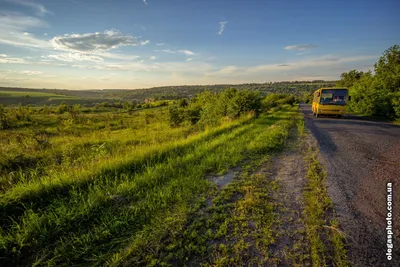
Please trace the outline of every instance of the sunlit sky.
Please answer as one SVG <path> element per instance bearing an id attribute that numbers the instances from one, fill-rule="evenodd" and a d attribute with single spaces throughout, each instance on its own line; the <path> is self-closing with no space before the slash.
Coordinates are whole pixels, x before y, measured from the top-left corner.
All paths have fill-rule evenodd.
<path id="1" fill-rule="evenodd" d="M 341 73 L 355 68 L 364 71 L 371 69 L 384 50 L 395 44 L 400 44 L 400 0 L 336 0 L 332 1 L 312 0 L 154 0 L 0 0 L 0 86 L 13 86 L 37 88 L 100 89 L 129 89 L 168 85 L 236 83 L 321 79 L 328 80 L 338 79 Z"/>

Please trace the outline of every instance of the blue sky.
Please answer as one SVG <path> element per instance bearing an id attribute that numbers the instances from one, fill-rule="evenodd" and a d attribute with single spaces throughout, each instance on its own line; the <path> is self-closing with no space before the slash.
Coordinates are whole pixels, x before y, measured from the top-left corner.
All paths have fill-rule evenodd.
<path id="1" fill-rule="evenodd" d="M 341 73 L 355 68 L 366 71 L 371 69 L 384 50 L 395 44 L 400 44 L 400 15 L 400 2 L 396 0 L 351 0 L 321 1 L 307 0 L 301 1 L 281 0 L 120 0 L 0 0 L 0 86 L 15 86 L 39 88 L 97 89 L 106 88 L 143 88 L 166 85 L 234 83 L 292 80 L 338 79 Z"/>

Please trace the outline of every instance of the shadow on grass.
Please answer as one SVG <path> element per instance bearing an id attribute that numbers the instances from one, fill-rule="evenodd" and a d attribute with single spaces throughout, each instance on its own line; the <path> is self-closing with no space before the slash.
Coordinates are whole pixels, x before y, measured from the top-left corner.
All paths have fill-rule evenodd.
<path id="1" fill-rule="evenodd" d="M 83 234 L 89 231 L 92 226 L 101 223 L 98 219 L 101 214 L 114 213 L 116 218 L 127 205 L 131 205 L 141 200 L 134 213 L 141 216 L 130 216 L 128 221 L 110 230 L 110 236 L 96 240 L 89 246 L 93 248 L 101 247 L 101 250 L 96 250 L 96 252 L 103 252 L 115 251 L 118 247 L 112 244 L 111 239 L 127 236 L 131 236 L 145 226 L 155 214 L 163 208 L 161 204 L 152 210 L 146 205 L 140 205 L 140 203 L 146 203 L 146 199 L 156 196 L 160 188 L 165 187 L 167 183 L 174 179 L 172 173 L 164 177 L 158 176 L 150 181 L 144 180 L 139 186 L 134 188 L 134 191 L 130 190 L 119 192 L 119 197 L 126 201 L 116 203 L 116 198 L 108 198 L 103 201 L 95 203 L 87 213 L 72 218 L 72 220 L 64 222 L 67 227 L 60 229 L 57 225 L 53 225 L 54 229 L 49 228 L 48 224 L 46 228 L 49 234 L 45 236 L 37 234 L 37 241 L 36 245 L 28 250 L 22 250 L 17 258 L 7 255 L 8 251 L 3 251 L 0 256 L 10 260 L 3 263 L 12 264 L 18 262 L 21 257 L 24 258 L 34 251 L 38 252 L 44 244 L 46 247 L 55 242 L 61 233 L 76 232 Z M 196 155 L 196 157 L 179 162 L 180 171 L 184 173 L 190 170 L 192 167 L 211 154 L 217 153 L 218 148 L 225 145 L 242 134 L 246 129 L 244 128 L 231 136 L 222 143 L 209 147 L 201 153 Z M 260 153 L 273 147 L 266 146 L 264 149 L 255 148 L 246 152 L 251 154 Z M 277 119 L 270 119 L 262 123 L 266 125 L 274 123 Z M 131 169 L 118 169 L 119 174 Z M 67 197 L 58 194 L 53 197 Z M 68 261 L 75 263 L 82 263 L 71 260 Z M 79 189 L 85 190 L 81 184 Z M 175 157 L 183 156 L 183 153 Z M 219 134 L 227 131 L 226 129 Z"/>
<path id="2" fill-rule="evenodd" d="M 14 221 L 18 221 L 18 217 L 22 216 L 26 209 L 32 209 L 33 211 L 42 210 L 52 203 L 54 199 L 68 198 L 70 195 L 70 190 L 78 190 L 83 193 L 92 186 L 106 183 L 112 181 L 114 183 L 121 179 L 121 174 L 126 174 L 133 175 L 143 173 L 146 169 L 167 161 L 170 157 L 177 157 L 186 154 L 188 150 L 195 148 L 199 142 L 206 142 L 225 133 L 232 131 L 245 125 L 255 122 L 267 125 L 271 125 L 280 120 L 282 120 L 282 116 L 276 116 L 272 118 L 268 118 L 266 122 L 261 122 L 257 120 L 250 120 L 243 123 L 219 130 L 192 142 L 188 144 L 170 148 L 160 153 L 155 153 L 149 154 L 141 160 L 136 161 L 134 160 L 124 164 L 103 169 L 97 174 L 79 179 L 69 181 L 68 183 L 61 183 L 44 186 L 37 191 L 32 192 L 28 192 L 17 199 L 11 199 L 3 198 L 0 204 L 0 225 L 7 230 Z"/>

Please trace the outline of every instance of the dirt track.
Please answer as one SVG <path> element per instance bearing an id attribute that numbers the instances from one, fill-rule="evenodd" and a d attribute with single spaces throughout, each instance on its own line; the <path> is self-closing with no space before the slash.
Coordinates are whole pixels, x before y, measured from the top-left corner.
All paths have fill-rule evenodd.
<path id="1" fill-rule="evenodd" d="M 328 174 L 327 183 L 328 193 L 333 202 L 343 230 L 348 236 L 347 240 L 349 247 L 349 259 L 352 266 L 400 266 L 400 201 L 400 126 L 382 122 L 373 121 L 353 116 L 346 116 L 342 119 L 320 117 L 316 118 L 312 115 L 310 105 L 300 105 L 305 117 L 306 125 L 317 141 L 320 148 L 320 160 L 325 166 Z M 388 181 L 394 183 L 393 203 L 394 207 L 393 219 L 396 238 L 394 239 L 395 251 L 392 262 L 387 261 L 385 254 L 386 250 L 386 185 Z"/>

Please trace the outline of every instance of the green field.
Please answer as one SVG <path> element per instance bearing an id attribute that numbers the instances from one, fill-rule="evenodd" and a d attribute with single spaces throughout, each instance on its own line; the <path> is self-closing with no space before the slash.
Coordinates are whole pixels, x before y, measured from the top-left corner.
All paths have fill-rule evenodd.
<path id="1" fill-rule="evenodd" d="M 26 96 L 33 97 L 66 97 L 66 96 L 50 93 L 39 92 L 27 91 L 8 91 L 0 90 L 0 96 L 3 97 L 22 97 Z"/>
<path id="2" fill-rule="evenodd" d="M 133 111 L 108 108 L 99 109 L 61 106 L 54 109 L 25 107 L 1 109 L 0 156 L 0 266 L 100 266 L 181 266 L 185 265 L 224 266 L 255 264 L 273 264 L 277 259 L 268 252 L 279 234 L 276 230 L 280 223 L 276 209 L 277 205 L 270 196 L 278 189 L 278 184 L 256 171 L 262 167 L 267 174 L 272 159 L 284 146 L 300 115 L 292 97 L 285 95 L 261 99 L 254 93 L 229 90 L 219 94 L 205 93 L 190 101 L 182 100 L 165 107 L 142 109 Z M 213 181 L 224 174 L 229 176 L 235 170 L 234 178 L 222 188 Z M 250 246 L 252 253 L 247 253 Z"/>

